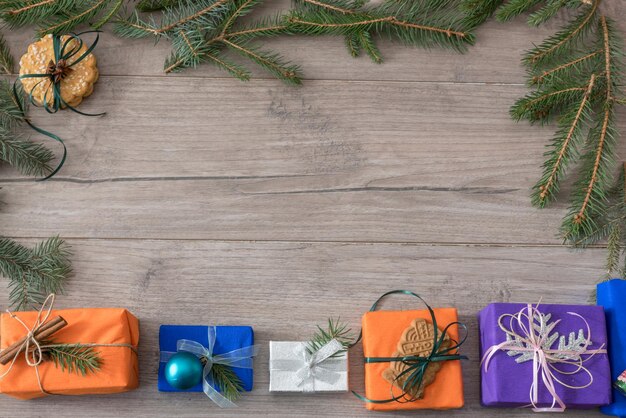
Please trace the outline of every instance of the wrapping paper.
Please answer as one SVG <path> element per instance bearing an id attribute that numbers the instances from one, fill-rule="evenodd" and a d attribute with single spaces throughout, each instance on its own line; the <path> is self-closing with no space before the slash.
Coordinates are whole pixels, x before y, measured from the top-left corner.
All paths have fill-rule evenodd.
<path id="1" fill-rule="evenodd" d="M 161 325 L 159 335 L 159 345 L 160 351 L 177 352 L 176 344 L 179 339 L 185 339 L 198 342 L 206 347 L 208 344 L 208 326 L 166 325 Z M 216 340 L 213 351 L 214 355 L 225 353 L 237 349 L 253 345 L 254 343 L 254 336 L 252 328 L 248 326 L 216 326 Z M 190 389 L 182 391 L 169 385 L 165 378 L 165 363 L 160 361 L 158 375 L 158 390 L 165 392 L 203 392 L 202 383 L 200 383 Z M 233 370 L 241 380 L 244 391 L 251 391 L 253 386 L 253 369 L 233 368 Z"/>
<path id="2" fill-rule="evenodd" d="M 412 310 L 408 311 L 381 311 L 367 312 L 362 319 L 363 343 L 364 357 L 389 357 L 394 354 L 398 342 L 404 331 L 414 319 L 421 318 L 431 321 L 430 313 L 426 310 Z M 463 385 L 461 365 L 459 360 L 441 362 L 441 367 L 433 383 L 426 387 L 423 399 L 405 403 L 395 402 L 382 404 L 366 403 L 367 408 L 373 410 L 449 409 L 460 408 L 464 405 Z M 367 363 L 365 367 L 365 396 L 370 399 L 381 400 L 390 398 L 392 385 L 382 377 L 384 370 L 389 367 L 389 363 Z M 444 328 L 449 324 L 457 321 L 457 311 L 453 308 L 434 308 L 435 316 L 440 330 Z M 451 326 L 448 333 L 451 339 L 459 341 L 458 326 Z M 393 387 L 393 393 L 396 397 L 401 394 L 401 389 Z"/>
<path id="3" fill-rule="evenodd" d="M 58 368 L 51 362 L 44 362 L 38 366 L 42 384 L 45 390 L 55 394 L 72 395 L 117 393 L 136 389 L 139 383 L 137 353 L 128 347 L 95 347 L 102 360 L 101 368 L 97 371 L 84 376 L 74 373 L 70 374 Z M 69 324 L 52 336 L 52 342 L 59 343 L 130 344 L 136 348 L 139 341 L 139 322 L 127 309 L 113 308 L 101 308 L 99 309 L 83 309 L 53 310 L 50 317 L 61 315 Z M 27 365 L 22 353 L 10 372 L 0 382 L 0 392 L 19 399 L 30 399 L 46 396 L 40 389 L 34 368 Z M 24 337 L 26 331 L 18 322 L 7 314 L 0 314 L 0 348 L 4 349 Z M 38 312 L 18 312 L 14 314 L 24 321 L 27 326 L 32 326 L 36 319 Z M 4 366 L 0 365 L 0 376 L 9 368 L 10 363 Z"/>
<path id="4" fill-rule="evenodd" d="M 332 371 L 329 379 L 311 377 L 311 381 L 302 383 L 297 374 L 298 370 L 303 366 L 303 358 L 299 350 L 306 350 L 306 342 L 270 341 L 270 392 L 303 392 L 307 391 L 318 392 L 344 392 L 348 391 L 348 355 L 347 351 L 343 352 L 332 358 L 326 360 L 326 364 Z M 320 363 L 320 367 L 324 367 L 324 363 Z"/>
<path id="5" fill-rule="evenodd" d="M 620 373 L 626 369 L 626 280 L 616 279 L 598 284 L 597 289 L 597 302 L 605 309 L 609 338 L 609 354 L 611 365 L 611 371 L 613 382 L 617 379 Z M 615 388 L 613 392 L 613 403 L 607 406 L 601 408 L 602 412 L 609 415 L 622 416 L 626 416 L 626 396 L 622 394 Z"/>
<path id="6" fill-rule="evenodd" d="M 530 389 L 533 378 L 533 360 L 517 364 L 516 358 L 503 351 L 499 351 L 492 357 L 487 371 L 481 366 L 481 401 L 484 406 L 509 407 L 522 407 L 530 405 Z M 603 310 L 596 306 L 542 304 L 538 308 L 543 314 L 552 313 L 551 321 L 561 320 L 552 331 L 568 337 L 571 331 L 577 333 L 581 329 L 587 334 L 586 325 L 581 318 L 568 314 L 568 312 L 574 312 L 582 316 L 589 324 L 591 341 L 590 350 L 599 349 L 602 345 L 606 349 L 607 340 L 605 319 Z M 593 375 L 593 382 L 589 387 L 582 389 L 570 389 L 556 383 L 557 394 L 565 403 L 567 408 L 575 408 L 586 409 L 608 404 L 611 400 L 611 384 L 608 355 L 598 353 L 583 364 Z M 478 314 L 480 334 L 481 359 L 489 348 L 506 340 L 506 335 L 498 325 L 498 318 L 504 314 L 515 314 L 528 305 L 515 303 L 495 303 L 489 305 Z M 580 372 L 575 374 L 567 375 L 556 374 L 559 379 L 571 386 L 582 386 L 590 381 L 586 373 Z M 539 378 L 538 407 L 551 407 L 553 399 Z M 571 366 L 558 364 L 559 369 L 571 371 Z M 555 342 L 551 348 L 556 348 L 559 344 Z"/>

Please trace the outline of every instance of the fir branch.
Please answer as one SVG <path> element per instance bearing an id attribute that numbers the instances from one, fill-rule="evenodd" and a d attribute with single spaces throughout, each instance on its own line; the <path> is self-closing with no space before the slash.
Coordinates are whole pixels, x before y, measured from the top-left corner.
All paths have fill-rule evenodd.
<path id="1" fill-rule="evenodd" d="M 114 0 L 113 6 L 109 6 L 109 10 L 102 16 L 99 19 L 93 26 L 94 29 L 99 29 L 111 20 L 115 16 L 116 16 L 119 11 L 124 3 L 125 0 Z"/>
<path id="2" fill-rule="evenodd" d="M 162 26 L 156 29 L 154 33 L 158 35 L 166 33 L 186 24 L 195 23 L 199 24 L 210 23 L 211 16 L 211 12 L 232 1 L 232 0 L 198 0 L 195 2 L 189 1 L 180 9 L 166 9 L 163 18 Z"/>
<path id="3" fill-rule="evenodd" d="M 223 34 L 223 38 L 231 38 L 236 37 L 242 40 L 248 40 L 259 37 L 270 37 L 285 33 L 288 28 L 287 26 L 277 22 L 277 19 L 273 18 L 274 19 L 265 19 L 258 21 L 251 25 L 239 27 L 234 31 Z"/>
<path id="4" fill-rule="evenodd" d="M 8 46 L 5 40 L 0 33 L 0 74 L 12 75 L 14 66 L 14 61 L 12 55 Z"/>
<path id="5" fill-rule="evenodd" d="M 229 15 L 223 24 L 221 25 L 222 29 L 220 35 L 222 37 L 224 37 L 234 23 L 236 19 L 247 14 L 251 11 L 254 6 L 259 4 L 261 0 L 246 0 L 240 5 L 231 13 Z"/>
<path id="6" fill-rule="evenodd" d="M 114 33 L 121 37 L 132 38 L 141 38 L 153 35 L 158 35 L 157 25 L 152 17 L 150 17 L 148 22 L 142 19 L 137 11 L 135 11 L 125 19 L 119 19 L 114 24 Z"/>
<path id="7" fill-rule="evenodd" d="M 536 5 L 543 0 L 511 0 L 506 4 L 499 8 L 496 14 L 496 19 L 502 22 L 508 21 L 521 14 L 525 12 Z"/>
<path id="8" fill-rule="evenodd" d="M 145 12 L 152 12 L 161 10 L 179 5 L 183 0 L 142 0 L 137 3 L 136 7 L 138 11 Z"/>
<path id="9" fill-rule="evenodd" d="M 231 62 L 219 56 L 209 54 L 205 57 L 210 61 L 214 63 L 214 64 L 230 73 L 233 76 L 243 81 L 248 81 L 250 78 L 250 74 L 248 70 L 241 66 L 237 64 Z"/>
<path id="10" fill-rule="evenodd" d="M 39 244 L 32 250 L 7 238 L 0 238 L 0 275 L 9 279 L 9 298 L 12 308 L 19 310 L 29 309 L 41 304 L 50 293 L 62 293 L 66 279 L 71 273 L 71 265 L 69 259 L 70 253 L 69 248 L 64 241 L 57 237 L 53 237 Z"/>
<path id="11" fill-rule="evenodd" d="M 612 163 L 612 149 L 614 145 L 615 131 L 611 109 L 606 109 L 600 125 L 590 131 L 589 143 L 595 148 L 590 149 L 584 157 L 585 163 L 581 171 L 584 175 L 577 184 L 577 190 L 574 194 L 573 202 L 568 215 L 563 224 L 563 231 L 566 238 L 579 236 L 593 230 L 595 226 L 595 218 L 602 213 L 605 200 L 604 190 L 609 187 L 609 182 L 611 178 L 609 169 Z"/>
<path id="12" fill-rule="evenodd" d="M 581 99 L 580 104 L 575 112 L 570 112 L 563 117 L 560 122 L 561 127 L 557 133 L 554 142 L 554 152 L 550 152 L 550 157 L 544 165 L 545 170 L 542 179 L 535 185 L 532 197 L 534 205 L 542 207 L 555 195 L 558 190 L 559 181 L 568 163 L 574 156 L 574 148 L 573 143 L 578 143 L 582 142 L 582 126 L 586 120 L 590 119 L 591 107 L 589 99 L 594 87 L 596 75 L 592 74 L 588 83 L 587 89 Z"/>
<path id="13" fill-rule="evenodd" d="M 535 12 L 531 14 L 528 19 L 528 23 L 532 26 L 538 26 L 543 23 L 544 23 L 556 15 L 558 11 L 565 7 L 571 8 L 580 6 L 582 0 L 548 0 L 544 6 Z"/>
<path id="14" fill-rule="evenodd" d="M 593 61 L 598 61 L 597 59 L 600 55 L 604 55 L 604 49 L 600 49 L 573 59 L 565 63 L 557 65 L 556 67 L 541 71 L 540 74 L 532 76 L 531 84 L 540 84 L 546 82 L 554 82 L 564 78 L 573 78 L 582 73 L 587 73 L 594 70 L 596 65 L 594 65 Z M 589 64 L 591 60 L 593 63 Z"/>
<path id="15" fill-rule="evenodd" d="M 7 130 L 11 130 L 26 120 L 25 108 L 26 110 L 28 103 L 25 98 L 21 84 L 16 85 L 17 95 L 17 99 L 13 93 L 13 88 L 7 80 L 0 80 L 0 126 Z"/>
<path id="16" fill-rule="evenodd" d="M 479 26 L 492 16 L 497 9 L 501 6 L 504 0 L 464 0 L 461 2 L 460 9 L 466 14 L 462 21 L 470 28 L 474 28 Z"/>
<path id="17" fill-rule="evenodd" d="M 362 48 L 370 57 L 375 63 L 382 63 L 383 59 L 376 45 L 373 41 L 370 33 L 366 31 L 363 31 L 357 34 L 359 44 Z"/>
<path id="18" fill-rule="evenodd" d="M 589 86 L 584 86 L 563 87 L 561 86 L 549 86 L 544 90 L 536 91 L 517 101 L 513 106 L 510 111 L 511 116 L 516 120 L 526 119 L 532 122 L 546 120 L 554 113 L 561 109 L 566 108 L 572 104 L 581 102 Z"/>
<path id="19" fill-rule="evenodd" d="M 43 342 L 42 347 L 43 354 L 49 358 L 55 365 L 63 371 L 79 374 L 83 376 L 96 372 L 101 369 L 102 361 L 100 355 L 91 345 L 77 344 L 51 344 Z"/>
<path id="20" fill-rule="evenodd" d="M 298 74 L 299 68 L 296 66 L 283 62 L 278 55 L 260 51 L 252 47 L 240 44 L 227 39 L 223 39 L 222 42 L 237 52 L 255 62 L 259 65 L 278 78 L 293 84 L 299 84 L 302 83 Z"/>
<path id="21" fill-rule="evenodd" d="M 618 223 L 613 226 L 610 230 L 608 235 L 607 248 L 607 257 L 606 266 L 607 274 L 611 275 L 611 272 L 619 271 L 619 265 L 621 260 L 622 246 L 622 225 Z"/>
<path id="22" fill-rule="evenodd" d="M 240 379 L 230 366 L 219 364 L 213 364 L 211 371 L 218 390 L 225 398 L 231 401 L 235 401 L 240 397 L 243 390 L 243 385 Z"/>
<path id="23" fill-rule="evenodd" d="M 354 336 L 346 323 L 341 322 L 339 318 L 335 319 L 329 318 L 326 329 L 325 329 L 317 325 L 317 331 L 309 341 L 307 347 L 309 353 L 313 353 L 317 351 L 322 347 L 334 339 L 341 343 L 344 347 L 344 350 L 339 351 L 336 355 L 338 355 L 346 351 L 352 343 Z"/>
<path id="24" fill-rule="evenodd" d="M 537 64 L 541 62 L 558 56 L 566 50 L 566 48 L 573 44 L 587 33 L 592 28 L 597 16 L 597 9 L 599 1 L 595 0 L 593 4 L 587 8 L 576 18 L 568 25 L 551 37 L 550 37 L 537 47 L 531 50 L 524 59 L 526 63 L 532 63 Z"/>
<path id="25" fill-rule="evenodd" d="M 76 10 L 71 10 L 68 12 L 61 13 L 48 21 L 44 27 L 39 31 L 39 35 L 42 36 L 53 33 L 67 33 L 80 24 L 88 21 L 96 16 L 107 4 L 109 0 L 91 0 L 85 2 L 84 6 L 88 6 L 84 9 Z"/>
<path id="26" fill-rule="evenodd" d="M 352 57 L 357 57 L 361 54 L 361 49 L 360 34 L 357 33 L 350 36 L 346 36 L 345 38 L 346 46 Z"/>
<path id="27" fill-rule="evenodd" d="M 391 0 L 386 0 L 387 5 L 365 8 L 363 0 L 295 0 L 296 8 L 284 16 L 262 19 L 247 25 L 239 24 L 242 18 L 258 8 L 261 0 L 146 0 L 139 3 L 139 10 L 163 10 L 158 24 L 152 17 L 143 18 L 137 11 L 115 23 L 114 31 L 120 36 L 138 38 L 149 36 L 164 37 L 172 40 L 172 52 L 164 66 L 165 72 L 178 71 L 205 63 L 212 63 L 245 81 L 249 78 L 249 72 L 243 67 L 234 65 L 222 54 L 222 50 L 229 50 L 245 57 L 280 79 L 293 84 L 300 84 L 299 69 L 277 54 L 262 50 L 250 41 L 263 37 L 281 34 L 301 34 L 316 35 L 331 34 L 344 36 L 351 54 L 355 56 L 362 50 L 366 51 L 373 61 L 382 62 L 382 56 L 373 40 L 382 35 L 387 35 L 410 45 L 426 47 L 439 46 L 451 48 L 462 51 L 475 40 L 462 19 L 463 14 L 456 6 L 456 0 L 433 0 L 405 7 Z"/>
<path id="28" fill-rule="evenodd" d="M 24 175 L 41 177 L 46 175 L 52 171 L 52 167 L 49 163 L 54 159 L 54 154 L 44 146 L 14 135 L 0 126 L 0 161 L 3 161 L 14 167 Z"/>
<path id="29" fill-rule="evenodd" d="M 115 15 L 122 4 L 123 0 L 6 0 L 0 3 L 0 17 L 12 27 L 18 27 L 28 25 L 39 25 L 39 36 L 50 33 L 65 33 L 73 30 L 80 25 L 86 24 L 90 25 L 92 21 L 97 20 L 92 26 L 97 29 L 105 24 Z"/>

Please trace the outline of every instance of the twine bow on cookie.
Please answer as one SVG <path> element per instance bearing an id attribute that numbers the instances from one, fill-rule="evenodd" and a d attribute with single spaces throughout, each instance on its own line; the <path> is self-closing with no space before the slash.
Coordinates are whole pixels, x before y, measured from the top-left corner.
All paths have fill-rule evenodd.
<path id="1" fill-rule="evenodd" d="M 405 290 L 394 290 L 384 294 L 370 307 L 370 312 L 377 310 L 380 302 L 389 295 L 396 294 L 403 294 L 417 298 L 425 305 L 429 312 L 434 330 L 432 349 L 427 356 L 418 356 L 412 355 L 396 357 L 365 357 L 365 364 L 401 362 L 406 368 L 396 376 L 390 387 L 390 398 L 380 400 L 370 399 L 353 391 L 354 396 L 365 402 L 379 404 L 394 402 L 403 403 L 414 402 L 419 399 L 414 395 L 423 384 L 427 368 L 431 362 L 442 362 L 467 359 L 465 355 L 460 355 L 458 351 L 467 338 L 467 332 L 459 342 L 454 341 L 448 347 L 445 343 L 450 327 L 457 326 L 466 331 L 466 326 L 458 321 L 448 324 L 441 332 L 438 328 L 434 310 L 427 304 L 423 298 L 413 292 Z M 394 386 L 401 386 L 401 394 L 394 396 Z M 362 338 L 362 331 L 356 341 L 353 346 Z"/>
<path id="2" fill-rule="evenodd" d="M 498 322 L 500 329 L 508 336 L 506 341 L 490 347 L 485 353 L 482 359 L 482 363 L 487 371 L 490 363 L 495 354 L 500 351 L 520 353 L 532 353 L 533 369 L 533 377 L 529 395 L 530 399 L 530 406 L 536 412 L 562 412 L 566 410 L 566 405 L 557 393 L 557 385 L 570 389 L 578 390 L 589 387 L 594 381 L 592 372 L 583 365 L 596 354 L 608 352 L 602 346 L 597 349 L 588 349 L 592 344 L 590 327 L 587 321 L 580 315 L 572 311 L 567 314 L 580 318 L 583 322 L 587 331 L 580 349 L 565 349 L 546 347 L 546 341 L 550 336 L 550 332 L 553 327 L 548 327 L 545 321 L 534 321 L 542 315 L 537 306 L 528 305 L 515 314 L 504 314 L 499 317 Z M 553 399 L 551 407 L 538 407 L 540 380 Z M 577 386 L 566 383 L 560 376 L 571 376 L 582 372 L 590 378 L 586 384 Z M 562 370 L 556 365 L 566 365 L 571 370 Z M 560 320 L 556 320 L 553 325 L 559 324 Z M 508 318 L 508 325 L 504 322 Z"/>
<path id="3" fill-rule="evenodd" d="M 18 89 L 18 84 L 22 79 L 31 78 L 42 78 L 27 94 L 29 102 L 34 106 L 39 106 L 33 95 L 34 90 L 43 83 L 47 83 L 43 97 L 43 108 L 49 113 L 55 113 L 62 108 L 67 108 L 76 113 L 86 116 L 100 116 L 106 113 L 91 114 L 80 111 L 67 103 L 63 98 L 61 92 L 61 82 L 73 71 L 72 67 L 87 57 L 97 45 L 99 38 L 98 33 L 92 44 L 81 55 L 80 52 L 84 44 L 80 36 L 87 33 L 96 33 L 100 31 L 88 31 L 77 34 L 69 34 L 64 42 L 61 35 L 53 34 L 53 49 L 54 59 L 49 62 L 44 73 L 25 74 L 18 76 L 13 86 L 13 92 L 16 104 L 21 112 L 26 114 L 20 97 L 21 93 Z M 67 156 L 66 146 L 60 137 L 34 125 L 26 117 L 25 122 L 34 130 L 60 143 L 63 147 L 63 155 L 56 168 L 47 176 L 40 180 L 46 180 L 52 177 L 62 168 Z M 50 104 L 49 97 L 53 97 Z"/>
<path id="4" fill-rule="evenodd" d="M 257 355 L 258 349 L 258 345 L 252 345 L 217 355 L 212 354 L 216 340 L 216 327 L 210 326 L 208 329 L 208 343 L 207 347 L 195 341 L 183 339 L 177 341 L 177 352 L 188 352 L 205 361 L 202 380 L 203 390 L 207 397 L 220 407 L 229 409 L 237 405 L 218 392 L 215 388 L 216 385 L 212 371 L 213 364 L 219 364 L 236 368 L 253 369 L 253 357 Z M 163 351 L 161 354 L 160 362 L 166 362 L 176 353 Z"/>

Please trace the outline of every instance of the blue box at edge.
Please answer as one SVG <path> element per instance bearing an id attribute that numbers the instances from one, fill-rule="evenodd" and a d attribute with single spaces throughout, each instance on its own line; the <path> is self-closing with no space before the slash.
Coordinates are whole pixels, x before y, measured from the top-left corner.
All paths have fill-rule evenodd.
<path id="1" fill-rule="evenodd" d="M 604 307 L 606 313 L 609 341 L 608 352 L 611 365 L 611 374 L 613 380 L 617 379 L 618 375 L 626 369 L 626 280 L 614 279 L 597 285 L 597 303 Z M 622 417 L 626 417 L 626 397 L 614 389 L 613 392 L 613 403 L 607 406 L 602 407 L 601 410 L 604 414 Z"/>

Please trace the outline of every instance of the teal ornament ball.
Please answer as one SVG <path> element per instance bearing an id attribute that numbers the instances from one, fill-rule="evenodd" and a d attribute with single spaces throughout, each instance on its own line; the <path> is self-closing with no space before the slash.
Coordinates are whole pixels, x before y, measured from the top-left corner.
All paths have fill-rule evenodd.
<path id="1" fill-rule="evenodd" d="M 190 353 L 184 352 L 180 352 L 173 355 L 166 364 L 165 369 L 165 378 L 169 385 L 179 390 L 188 390 L 201 382 L 203 373 L 203 366 L 199 358 Z"/>

